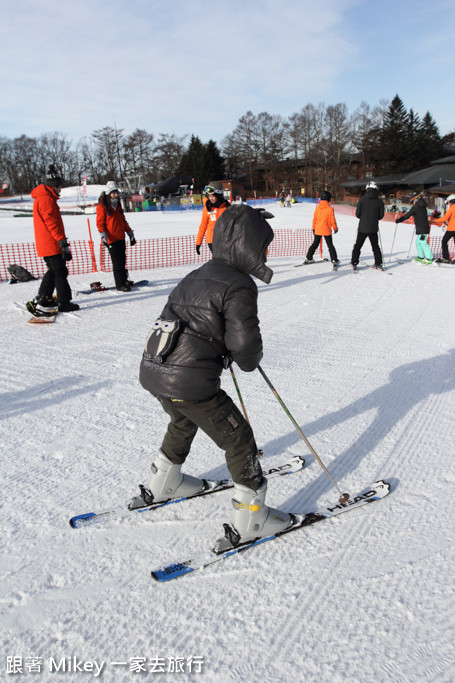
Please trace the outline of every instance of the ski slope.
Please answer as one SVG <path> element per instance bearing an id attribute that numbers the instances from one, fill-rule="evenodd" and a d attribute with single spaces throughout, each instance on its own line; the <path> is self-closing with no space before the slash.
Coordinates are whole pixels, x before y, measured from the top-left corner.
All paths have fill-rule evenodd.
<path id="1" fill-rule="evenodd" d="M 337 214 L 339 231 L 334 240 L 342 266 L 335 274 L 328 262 L 297 269 L 293 257 L 269 261 L 275 273 L 270 285 L 259 284 L 259 311 L 265 351 L 261 366 L 342 490 L 353 493 L 381 478 L 392 483 L 392 493 L 383 500 L 293 534 L 167 584 L 151 581 L 150 570 L 208 548 L 230 517 L 230 492 L 171 506 L 108 525 L 72 530 L 67 522 L 74 514 L 111 507 L 135 494 L 161 442 L 168 421 L 157 401 L 139 386 L 138 371 L 145 338 L 171 290 L 192 267 L 134 272 L 133 279 L 149 279 L 154 285 L 128 294 L 113 291 L 80 295 L 94 278 L 113 285 L 111 273 L 70 278 L 77 313 L 58 315 L 55 325 L 29 326 L 23 303 L 36 294 L 38 283 L 0 284 L 1 339 L 0 440 L 2 447 L 1 583 L 2 673 L 8 680 L 57 680 L 88 680 L 99 677 L 107 683 L 139 680 L 270 683 L 407 682 L 455 680 L 454 491 L 455 320 L 453 314 L 455 268 L 417 265 L 411 225 L 390 223 L 380 223 L 387 273 L 368 269 L 373 260 L 369 242 L 363 247 L 359 272 L 354 275 L 348 264 L 357 226 L 356 218 Z M 303 455 L 310 464 L 299 474 L 270 481 L 267 502 L 288 511 L 304 512 L 336 501 L 338 495 L 259 373 L 244 373 L 234 368 L 266 468 L 288 456 Z M 197 232 L 200 212 L 128 214 L 137 238 Z M 197 435 L 185 470 L 210 479 L 228 477 L 223 454 L 202 432 Z M 272 228 L 310 228 L 314 205 L 299 204 L 289 208 L 273 207 Z M 14 218 L 2 210 L 0 214 L 0 242 L 33 241 L 31 218 Z M 87 239 L 86 216 L 64 216 L 68 239 Z M 230 374 L 225 372 L 221 385 L 237 401 Z"/>

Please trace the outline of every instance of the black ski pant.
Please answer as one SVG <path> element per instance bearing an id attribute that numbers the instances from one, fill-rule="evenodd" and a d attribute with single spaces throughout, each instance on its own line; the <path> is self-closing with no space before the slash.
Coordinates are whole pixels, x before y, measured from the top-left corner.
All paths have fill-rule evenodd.
<path id="1" fill-rule="evenodd" d="M 43 257 L 48 269 L 44 275 L 38 291 L 38 298 L 52 297 L 55 288 L 56 290 L 58 304 L 71 302 L 72 294 L 67 278 L 68 276 L 68 270 L 65 262 L 60 253 L 49 257 Z"/>
<path id="2" fill-rule="evenodd" d="M 126 268 L 126 251 L 125 240 L 119 240 L 108 245 L 108 247 L 113 267 L 113 272 L 116 288 L 124 287 L 126 285 L 128 274 Z"/>
<path id="3" fill-rule="evenodd" d="M 449 249 L 448 245 L 449 241 L 453 238 L 455 242 L 455 231 L 450 231 L 446 230 L 442 238 L 442 255 L 443 259 L 448 260 L 450 260 Z"/>
<path id="4" fill-rule="evenodd" d="M 324 238 L 328 248 L 330 256 L 331 261 L 338 261 L 337 253 L 333 243 L 332 235 L 328 235 L 323 237 Z M 321 241 L 322 235 L 315 235 L 313 242 L 308 251 L 306 257 L 309 261 L 312 259 L 316 250 L 319 246 Z"/>
<path id="5" fill-rule="evenodd" d="M 188 456 L 193 440 L 199 427 L 225 452 L 226 462 L 233 481 L 257 491 L 263 478 L 261 466 L 258 458 L 256 441 L 250 426 L 232 400 L 222 389 L 212 399 L 196 402 L 158 398 L 163 408 L 171 419 L 162 443 L 161 449 L 170 461 L 176 464 L 183 464 Z"/>
<path id="6" fill-rule="evenodd" d="M 379 246 L 378 237 L 378 233 L 364 233 L 358 232 L 356 241 L 353 248 L 351 259 L 351 263 L 355 265 L 359 263 L 360 252 L 363 245 L 367 238 L 369 238 L 373 252 L 375 260 L 375 265 L 378 266 L 382 265 L 383 260 L 381 251 Z"/>

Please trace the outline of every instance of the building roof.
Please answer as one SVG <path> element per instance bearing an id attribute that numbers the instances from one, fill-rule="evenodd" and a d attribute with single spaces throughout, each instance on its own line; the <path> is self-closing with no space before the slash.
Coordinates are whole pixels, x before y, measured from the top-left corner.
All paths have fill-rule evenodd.
<path id="1" fill-rule="evenodd" d="M 427 189 L 428 192 L 435 194 L 445 194 L 449 195 L 450 194 L 455 193 L 455 182 L 445 182 L 443 181 L 442 185 L 436 185 Z"/>
<path id="2" fill-rule="evenodd" d="M 339 185 L 343 187 L 364 187 L 368 182 L 372 180 L 382 187 L 396 185 L 401 185 L 414 186 L 440 184 L 447 182 L 455 181 L 455 163 L 441 163 L 411 173 L 405 172 L 397 174 L 393 174 L 380 177 L 378 176 L 343 182 Z"/>
<path id="3" fill-rule="evenodd" d="M 425 168 L 407 175 L 403 179 L 406 184 L 413 185 L 417 185 L 434 184 L 439 183 L 445 180 L 455 181 L 455 163 L 444 163 Z"/>
<path id="4" fill-rule="evenodd" d="M 405 173 L 392 174 L 384 176 L 374 176 L 366 178 L 343 182 L 339 186 L 346 187 L 364 187 L 368 182 L 373 181 L 381 186 L 403 184 L 408 184 L 403 181 L 403 177 L 408 173 L 404 172 Z"/>

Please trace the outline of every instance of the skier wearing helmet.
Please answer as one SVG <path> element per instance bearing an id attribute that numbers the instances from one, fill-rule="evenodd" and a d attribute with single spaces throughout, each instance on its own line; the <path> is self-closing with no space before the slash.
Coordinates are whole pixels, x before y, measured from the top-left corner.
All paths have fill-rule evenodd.
<path id="1" fill-rule="evenodd" d="M 442 259 L 439 259 L 439 262 L 448 263 L 454 263 L 455 259 L 450 259 L 448 242 L 453 238 L 455 242 L 455 194 L 452 194 L 447 197 L 446 204 L 447 208 L 446 213 L 442 217 L 434 219 L 433 222 L 437 225 L 442 225 L 447 222 L 447 227 L 442 239 Z"/>
<path id="2" fill-rule="evenodd" d="M 204 188 L 204 193 L 207 198 L 204 207 L 196 241 L 196 251 L 199 256 L 200 248 L 205 236 L 208 247 L 212 252 L 213 229 L 216 221 L 230 204 L 224 197 L 223 192 L 223 187 L 221 182 L 212 182 Z"/>
<path id="3" fill-rule="evenodd" d="M 384 217 L 384 205 L 382 200 L 378 195 L 378 185 L 373 181 L 369 181 L 366 186 L 366 192 L 360 199 L 357 205 L 356 212 L 356 216 L 359 220 L 357 238 L 352 251 L 351 262 L 352 267 L 357 270 L 361 249 L 368 236 L 372 247 L 375 260 L 374 268 L 384 270 L 382 254 L 379 245 L 378 237 L 379 231 L 379 221 Z"/>
<path id="4" fill-rule="evenodd" d="M 226 462 L 234 482 L 233 517 L 233 535 L 219 540 L 216 547 L 221 552 L 230 544 L 235 545 L 285 529 L 293 524 L 293 517 L 287 513 L 268 507 L 265 503 L 267 481 L 263 476 L 253 431 L 230 397 L 220 387 L 221 372 L 235 362 L 245 372 L 253 372 L 258 366 L 264 353 L 257 312 L 258 289 L 252 275 L 268 285 L 274 272 L 266 265 L 267 248 L 275 236 L 266 219 L 267 215 L 246 205 L 235 205 L 227 209 L 217 221 L 213 235 L 213 258 L 186 276 L 173 290 L 147 341 L 140 368 L 140 381 L 143 387 L 157 398 L 170 421 L 161 446 L 153 463 L 147 489 L 141 486 L 141 496 L 131 501 L 130 509 L 143 507 L 151 502 L 197 495 L 205 490 L 204 480 L 181 472 L 198 429 L 203 431 L 225 452 Z"/>

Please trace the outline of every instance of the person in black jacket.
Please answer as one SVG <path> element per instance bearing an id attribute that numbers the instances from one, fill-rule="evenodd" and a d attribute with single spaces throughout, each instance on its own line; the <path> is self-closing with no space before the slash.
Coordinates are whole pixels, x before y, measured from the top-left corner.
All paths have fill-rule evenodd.
<path id="1" fill-rule="evenodd" d="M 433 254 L 427 240 L 430 232 L 430 227 L 428 219 L 427 207 L 427 203 L 421 194 L 410 200 L 414 203 L 407 212 L 395 220 L 396 225 L 412 217 L 414 218 L 416 237 L 417 258 L 414 260 L 421 263 L 434 264 L 434 259 Z"/>
<path id="2" fill-rule="evenodd" d="M 292 524 L 292 516 L 268 507 L 264 504 L 267 485 L 259 462 L 256 442 L 250 426 L 232 400 L 220 387 L 220 373 L 234 361 L 245 373 L 257 369 L 263 354 L 262 341 L 257 314 L 258 289 L 252 275 L 268 284 L 274 273 L 265 265 L 267 249 L 273 238 L 273 231 L 265 219 L 271 215 L 246 205 L 234 205 L 225 210 L 216 223 L 213 235 L 213 258 L 186 276 L 171 293 L 159 319 L 155 323 L 147 341 L 140 368 L 140 381 L 143 387 L 159 400 L 170 421 L 159 452 L 151 467 L 152 471 L 147 488 L 141 487 L 141 497 L 132 500 L 129 507 L 140 507 L 151 502 L 196 495 L 204 490 L 204 481 L 181 473 L 181 468 L 187 457 L 198 428 L 202 429 L 225 453 L 227 465 L 234 483 L 234 499 L 233 526 L 228 537 L 218 540 L 218 550 L 228 543 L 234 544 L 283 530 Z"/>
<path id="3" fill-rule="evenodd" d="M 378 240 L 379 228 L 379 221 L 384 217 L 384 205 L 382 200 L 378 195 L 378 188 L 375 182 L 371 181 L 366 185 L 366 192 L 360 199 L 357 205 L 356 212 L 356 216 L 359 220 L 357 238 L 353 248 L 351 259 L 351 264 L 356 270 L 359 260 L 361 249 L 368 236 L 370 241 L 375 259 L 375 263 L 374 267 L 378 269 L 384 269 L 382 255 Z"/>

